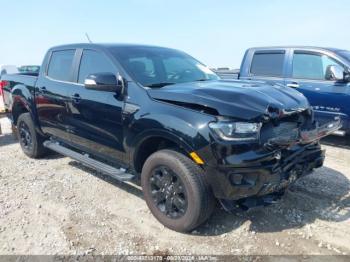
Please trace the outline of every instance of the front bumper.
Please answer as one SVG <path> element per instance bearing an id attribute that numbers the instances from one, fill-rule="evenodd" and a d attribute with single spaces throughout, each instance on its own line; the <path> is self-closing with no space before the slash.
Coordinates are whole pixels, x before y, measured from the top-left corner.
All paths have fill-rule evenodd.
<path id="1" fill-rule="evenodd" d="M 307 144 L 318 140 L 340 129 L 342 126 L 340 119 L 330 122 L 325 124 L 321 126 L 318 126 L 310 130 L 302 130 L 296 129 L 289 131 L 287 136 L 282 136 L 270 139 L 266 144 L 273 146 L 275 145 L 280 146 L 285 146 L 289 147 L 294 144 Z"/>
<path id="2" fill-rule="evenodd" d="M 336 121 L 309 131 L 300 131 L 293 137 L 280 137 L 271 139 L 259 148 L 245 151 L 235 154 L 223 156 L 218 162 L 222 164 L 205 167 L 206 176 L 211 186 L 216 197 L 222 199 L 236 200 L 253 196 L 261 196 L 280 191 L 299 178 L 309 173 L 315 168 L 322 167 L 326 153 L 320 148 L 319 139 L 339 129 L 341 125 L 339 121 Z"/>

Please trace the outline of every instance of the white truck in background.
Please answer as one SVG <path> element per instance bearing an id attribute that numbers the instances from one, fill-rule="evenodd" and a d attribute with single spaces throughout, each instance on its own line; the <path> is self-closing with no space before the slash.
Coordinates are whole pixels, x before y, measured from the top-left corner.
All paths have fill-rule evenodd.
<path id="1" fill-rule="evenodd" d="M 0 113 L 5 112 L 6 110 L 5 102 L 4 97 L 3 87 L 4 85 L 3 81 L 1 81 L 1 77 L 4 75 L 9 74 L 15 74 L 19 73 L 17 66 L 13 65 L 0 65 Z"/>

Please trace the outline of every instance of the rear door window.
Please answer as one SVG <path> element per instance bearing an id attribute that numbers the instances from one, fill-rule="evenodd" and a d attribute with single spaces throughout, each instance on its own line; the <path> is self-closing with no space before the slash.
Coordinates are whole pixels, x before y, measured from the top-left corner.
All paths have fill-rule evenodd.
<path id="1" fill-rule="evenodd" d="M 48 67 L 47 76 L 53 79 L 63 81 L 71 81 L 72 75 L 72 66 L 74 58 L 75 52 L 75 50 L 63 50 L 59 51 L 54 51 L 52 52 L 50 62 Z"/>
<path id="2" fill-rule="evenodd" d="M 275 51 L 267 52 L 263 51 L 265 52 L 255 52 L 252 61 L 250 73 L 253 75 L 258 76 L 266 76 L 279 77 L 283 77 L 283 68 L 285 55 L 285 51 Z"/>

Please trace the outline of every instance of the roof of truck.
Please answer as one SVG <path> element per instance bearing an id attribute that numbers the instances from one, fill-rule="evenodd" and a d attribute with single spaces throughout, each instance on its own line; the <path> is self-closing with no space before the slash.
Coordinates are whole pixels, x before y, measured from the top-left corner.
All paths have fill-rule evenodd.
<path id="1" fill-rule="evenodd" d="M 334 52 L 345 51 L 344 49 L 341 49 L 329 47 L 325 47 L 311 46 L 295 45 L 292 45 L 288 46 L 271 46 L 253 47 L 248 49 L 281 49 L 290 48 L 307 49 L 314 49 L 325 50 Z"/>
<path id="2" fill-rule="evenodd" d="M 68 44 L 55 46 L 51 48 L 50 49 L 50 50 L 55 49 L 59 49 L 78 48 L 103 48 L 122 47 L 148 47 L 167 48 L 153 45 L 138 44 L 120 43 L 74 43 L 72 44 Z"/>

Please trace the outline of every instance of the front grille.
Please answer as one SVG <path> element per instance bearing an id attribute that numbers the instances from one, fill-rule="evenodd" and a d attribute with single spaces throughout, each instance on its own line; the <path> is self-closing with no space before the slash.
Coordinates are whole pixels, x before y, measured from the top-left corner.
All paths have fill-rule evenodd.
<path id="1" fill-rule="evenodd" d="M 295 135 L 295 129 L 302 129 L 312 122 L 312 117 L 309 111 L 305 109 L 305 111 L 286 116 L 279 119 L 273 119 L 268 122 L 263 124 L 260 135 L 261 143 L 266 143 L 269 139 L 279 137 L 286 137 Z"/>
<path id="2" fill-rule="evenodd" d="M 261 130 L 260 138 L 262 143 L 266 143 L 269 139 L 279 137 L 291 136 L 295 133 L 295 129 L 298 129 L 298 122 L 282 122 L 277 124 L 269 123 L 264 124 Z"/>

